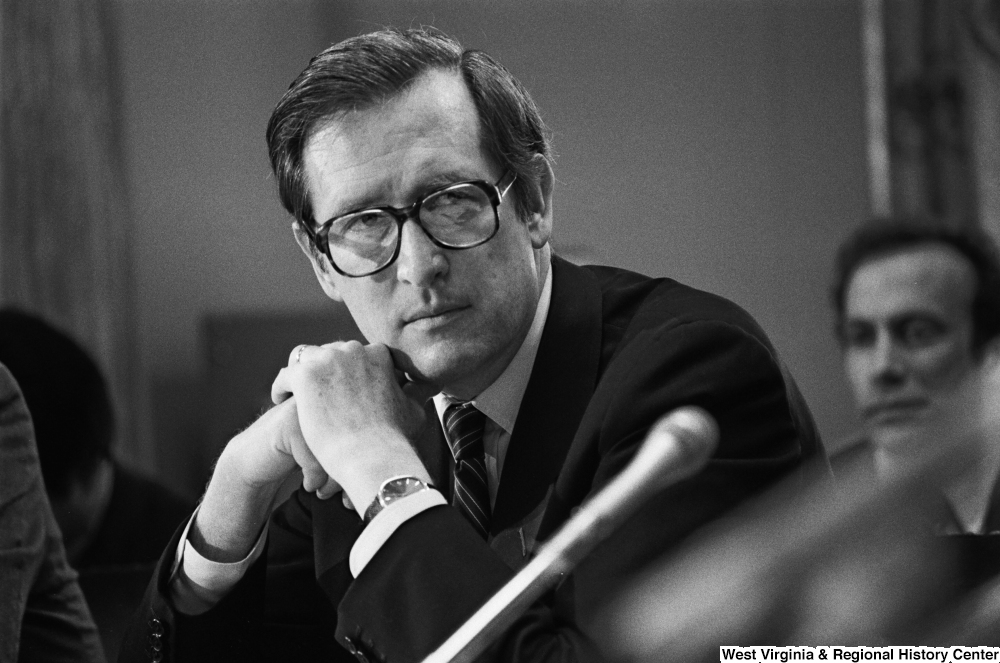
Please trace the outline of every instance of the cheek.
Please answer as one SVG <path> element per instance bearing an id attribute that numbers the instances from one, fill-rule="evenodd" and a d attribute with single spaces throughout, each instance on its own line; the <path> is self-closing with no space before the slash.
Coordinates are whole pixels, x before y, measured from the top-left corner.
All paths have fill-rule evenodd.
<path id="1" fill-rule="evenodd" d="M 913 372 L 917 380 L 928 389 L 945 389 L 954 387 L 962 381 L 971 368 L 971 356 L 956 343 L 935 347 L 922 352 L 913 363 Z"/>
<path id="2" fill-rule="evenodd" d="M 385 297 L 381 297 L 376 293 L 364 288 L 343 288 L 341 292 L 343 300 L 355 323 L 369 343 L 382 343 L 391 344 L 393 337 L 388 322 L 392 319 L 387 310 L 388 303 Z"/>
<path id="3" fill-rule="evenodd" d="M 871 363 L 871 359 L 864 353 L 857 351 L 847 351 L 844 355 L 844 363 L 846 375 L 856 398 L 860 399 L 870 382 L 869 377 Z"/>

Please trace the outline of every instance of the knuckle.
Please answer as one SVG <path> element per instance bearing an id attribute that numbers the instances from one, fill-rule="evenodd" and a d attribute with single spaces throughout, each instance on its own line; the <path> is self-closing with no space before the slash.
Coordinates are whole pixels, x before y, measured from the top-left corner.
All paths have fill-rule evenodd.
<path id="1" fill-rule="evenodd" d="M 368 346 L 368 350 L 376 359 L 384 361 L 385 360 L 391 359 L 391 353 L 389 347 L 382 343 L 375 343 Z"/>
<path id="2" fill-rule="evenodd" d="M 358 340 L 350 340 L 342 343 L 340 350 L 350 357 L 357 357 L 363 353 L 364 347 Z"/>

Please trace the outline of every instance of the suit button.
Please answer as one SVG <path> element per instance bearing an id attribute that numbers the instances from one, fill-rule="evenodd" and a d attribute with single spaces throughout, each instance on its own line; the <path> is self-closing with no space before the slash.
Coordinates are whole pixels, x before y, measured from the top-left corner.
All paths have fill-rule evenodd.
<path id="1" fill-rule="evenodd" d="M 163 635 L 164 629 L 161 621 L 157 618 L 153 618 L 148 621 L 148 626 L 152 634 L 158 637 Z"/>
<path id="2" fill-rule="evenodd" d="M 160 637 L 155 635 L 151 635 L 148 640 L 149 648 L 155 652 L 159 652 L 163 650 L 163 645 Z"/>
<path id="3" fill-rule="evenodd" d="M 163 659 L 163 657 L 162 652 L 156 651 L 151 658 L 151 662 L 154 663 L 161 663 Z"/>
<path id="4" fill-rule="evenodd" d="M 349 653 L 356 656 L 358 652 L 357 647 L 353 641 L 350 637 L 344 637 L 344 644 L 345 648 L 349 651 Z"/>

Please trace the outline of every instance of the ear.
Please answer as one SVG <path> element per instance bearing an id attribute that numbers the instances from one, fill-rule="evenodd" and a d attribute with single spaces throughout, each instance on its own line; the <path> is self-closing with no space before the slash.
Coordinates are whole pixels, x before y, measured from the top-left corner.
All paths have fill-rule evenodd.
<path id="1" fill-rule="evenodd" d="M 552 211 L 552 196 L 554 184 L 554 175 L 549 161 L 542 154 L 535 154 L 532 160 L 532 168 L 535 174 L 534 180 L 526 187 L 527 194 L 526 201 L 529 214 L 525 221 L 531 239 L 533 248 L 540 249 L 547 244 L 551 237 L 553 216 Z"/>
<path id="2" fill-rule="evenodd" d="M 335 273 L 326 256 L 322 255 L 313 243 L 309 236 L 303 229 L 298 221 L 292 221 L 292 232 L 299 247 L 309 260 L 319 283 L 325 294 L 330 298 L 336 301 L 343 301 L 334 281 Z"/>

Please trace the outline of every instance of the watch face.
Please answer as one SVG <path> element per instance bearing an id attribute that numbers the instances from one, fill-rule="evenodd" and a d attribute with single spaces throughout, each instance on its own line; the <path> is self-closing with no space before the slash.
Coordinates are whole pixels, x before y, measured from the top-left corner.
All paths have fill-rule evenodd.
<path id="1" fill-rule="evenodd" d="M 414 477 L 403 477 L 387 482 L 383 487 L 381 494 L 383 504 L 387 505 L 396 500 L 424 489 L 425 485 L 422 481 Z"/>

